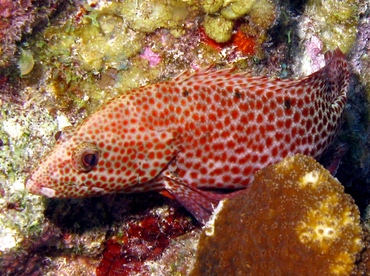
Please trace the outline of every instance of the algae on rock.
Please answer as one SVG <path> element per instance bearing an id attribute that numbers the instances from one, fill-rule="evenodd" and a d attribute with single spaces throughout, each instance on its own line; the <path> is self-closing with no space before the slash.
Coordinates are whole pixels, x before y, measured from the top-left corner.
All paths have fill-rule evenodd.
<path id="1" fill-rule="evenodd" d="M 354 1 L 350 0 L 341 1 L 335 0 L 324 1 L 320 0 L 310 0 L 307 4 L 305 13 L 308 17 L 312 18 L 313 22 L 316 26 L 315 31 L 316 35 L 324 42 L 324 50 L 331 50 L 339 47 L 344 53 L 348 53 L 356 39 L 358 20 L 359 22 L 359 0 Z"/>

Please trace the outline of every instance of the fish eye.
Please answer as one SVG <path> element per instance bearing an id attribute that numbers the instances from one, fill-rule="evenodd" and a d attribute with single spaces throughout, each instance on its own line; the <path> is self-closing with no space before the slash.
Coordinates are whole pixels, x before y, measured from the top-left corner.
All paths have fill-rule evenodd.
<path id="1" fill-rule="evenodd" d="M 81 156 L 81 160 L 85 168 L 86 167 L 92 167 L 96 165 L 98 160 L 98 155 L 95 153 L 85 153 L 85 154 Z"/>
<path id="2" fill-rule="evenodd" d="M 71 157 L 73 166 L 79 171 L 84 172 L 88 172 L 92 170 L 97 164 L 99 160 L 99 153 L 100 153 L 98 148 L 95 144 L 88 142 L 83 142 L 77 146 L 73 152 Z"/>

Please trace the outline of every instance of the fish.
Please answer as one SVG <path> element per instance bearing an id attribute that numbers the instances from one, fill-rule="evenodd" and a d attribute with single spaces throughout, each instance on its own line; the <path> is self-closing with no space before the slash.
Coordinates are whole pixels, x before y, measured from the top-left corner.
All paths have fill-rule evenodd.
<path id="1" fill-rule="evenodd" d="M 115 193 L 138 193 L 152 191 L 168 194 L 178 201 L 199 221 L 203 223 L 207 221 L 220 200 L 234 195 L 248 187 L 257 171 L 290 155 L 300 153 L 316 158 L 320 157 L 333 142 L 340 128 L 343 110 L 345 106 L 349 81 L 349 67 L 344 54 L 337 49 L 325 53 L 325 66 L 316 72 L 297 80 L 274 79 L 263 76 L 253 76 L 245 72 L 238 72 L 234 68 L 220 69 L 207 68 L 196 71 L 186 71 L 169 80 L 134 89 L 107 102 L 76 126 L 63 129 L 52 151 L 44 157 L 25 182 L 26 187 L 31 193 L 52 198 L 80 198 Z"/>

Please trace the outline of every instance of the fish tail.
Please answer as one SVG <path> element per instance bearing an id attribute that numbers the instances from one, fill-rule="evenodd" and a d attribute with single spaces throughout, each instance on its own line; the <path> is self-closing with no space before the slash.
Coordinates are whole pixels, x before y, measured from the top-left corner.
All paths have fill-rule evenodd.
<path id="1" fill-rule="evenodd" d="M 338 48 L 333 51 L 327 51 L 325 54 L 326 65 L 323 69 L 325 73 L 326 80 L 329 84 L 328 91 L 334 91 L 338 94 L 332 96 L 335 98 L 345 95 L 347 91 L 349 82 L 349 66 L 345 56 L 341 50 Z"/>
<path id="2" fill-rule="evenodd" d="M 341 114 L 346 102 L 347 96 L 347 92 L 349 84 L 349 66 L 345 56 L 339 48 L 338 48 L 333 51 L 326 51 L 325 56 L 326 65 L 318 71 L 308 76 L 307 80 L 310 86 L 317 88 L 320 93 L 324 98 L 326 102 L 330 103 L 332 111 L 336 114 Z"/>

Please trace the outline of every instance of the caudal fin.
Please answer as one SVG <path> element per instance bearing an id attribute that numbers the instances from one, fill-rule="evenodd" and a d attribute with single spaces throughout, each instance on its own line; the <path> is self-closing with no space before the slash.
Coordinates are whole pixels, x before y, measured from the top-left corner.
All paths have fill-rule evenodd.
<path id="1" fill-rule="evenodd" d="M 349 75 L 349 66 L 345 56 L 339 48 L 338 48 L 333 51 L 327 51 L 325 54 L 326 66 L 319 71 L 322 75 L 322 79 L 326 82 L 327 86 L 327 91 L 330 102 L 335 103 L 333 102 L 339 101 L 344 103 L 346 99 L 346 94 L 348 89 L 350 73 Z"/>

